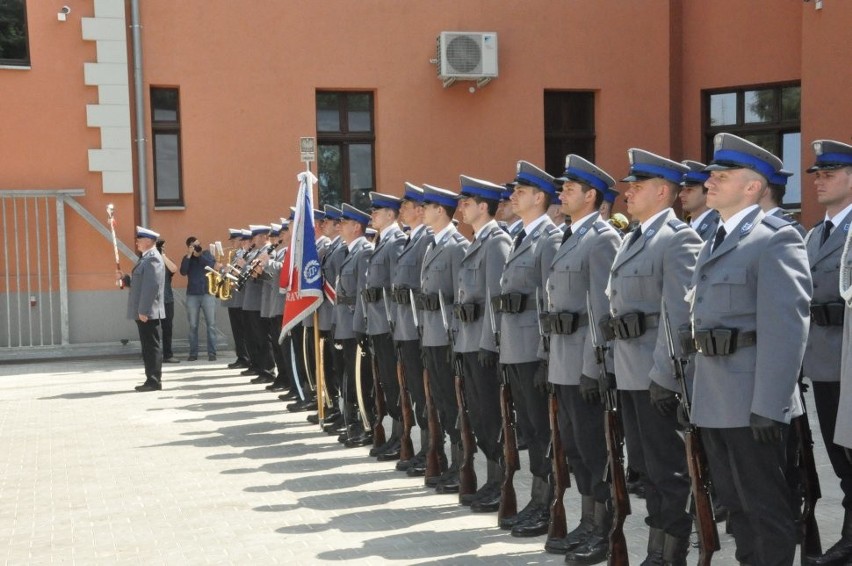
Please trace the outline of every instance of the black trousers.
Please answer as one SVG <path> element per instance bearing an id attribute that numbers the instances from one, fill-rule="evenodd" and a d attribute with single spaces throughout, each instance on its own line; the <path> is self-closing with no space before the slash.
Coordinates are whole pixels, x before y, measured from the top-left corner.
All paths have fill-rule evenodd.
<path id="1" fill-rule="evenodd" d="M 797 539 L 797 535 L 787 483 L 784 476 L 785 460 L 785 441 L 772 445 L 755 442 L 750 427 L 723 429 L 701 428 L 701 434 L 717 495 L 729 511 L 729 523 L 736 541 L 736 558 L 743 563 L 767 565 L 789 565 L 793 563 Z"/>
<path id="2" fill-rule="evenodd" d="M 148 319 L 145 323 L 137 319 L 136 322 L 140 339 L 142 354 L 146 377 L 146 383 L 153 383 L 160 384 L 162 374 L 161 370 L 163 357 L 160 343 L 159 324 L 159 319 Z"/>
<path id="3" fill-rule="evenodd" d="M 429 376 L 430 389 L 439 417 L 443 431 L 450 437 L 450 441 L 454 444 L 459 444 L 461 440 L 460 432 L 456 426 L 458 415 L 458 407 L 454 384 L 454 371 L 448 358 L 449 346 L 431 346 L 422 348 L 425 355 L 426 366 Z"/>
<path id="4" fill-rule="evenodd" d="M 165 318 L 160 320 L 161 333 L 162 339 L 162 351 L 163 359 L 168 359 L 173 357 L 172 341 L 173 329 L 174 307 L 174 302 L 164 303 L 165 311 Z"/>
<path id="5" fill-rule="evenodd" d="M 547 393 L 538 389 L 534 385 L 534 377 L 540 362 L 534 362 L 506 365 L 515 411 L 518 426 L 524 430 L 528 448 L 531 473 L 538 478 L 546 480 L 551 472 L 551 461 L 547 450 L 550 439 L 550 431 Z"/>
<path id="6" fill-rule="evenodd" d="M 334 345 L 333 340 L 329 331 L 320 331 L 321 337 L 320 343 L 322 348 L 323 375 L 328 393 L 334 401 L 339 397 L 341 382 L 338 372 L 343 372 L 336 367 L 336 358 Z"/>
<path id="7" fill-rule="evenodd" d="M 478 352 L 461 353 L 464 378 L 465 396 L 471 425 L 476 439 L 477 445 L 487 459 L 498 462 L 502 455 L 502 449 L 499 439 L 501 428 L 501 419 L 499 389 L 499 368 L 486 369 L 478 362 Z"/>
<path id="8" fill-rule="evenodd" d="M 395 345 L 389 332 L 383 334 L 373 335 L 369 337 L 372 346 L 380 381 L 384 395 L 386 410 L 393 420 L 402 421 L 402 415 L 399 403 L 400 390 L 397 373 L 397 358 Z"/>
<path id="9" fill-rule="evenodd" d="M 313 393 L 308 382 L 305 366 L 305 349 L 304 345 L 305 327 L 300 324 L 293 328 L 291 332 L 293 351 L 295 354 L 295 372 L 294 377 L 298 379 L 303 392 L 308 398 L 313 397 Z"/>
<path id="10" fill-rule="evenodd" d="M 277 370 L 276 385 L 292 386 L 292 369 L 290 366 L 290 360 L 289 337 L 285 338 L 285 342 L 279 343 L 283 315 L 263 319 L 267 325 L 267 335 L 275 364 Z"/>
<path id="11" fill-rule="evenodd" d="M 610 500 L 610 488 L 604 477 L 607 461 L 605 430 L 604 407 L 601 403 L 591 404 L 583 400 L 577 385 L 553 385 L 558 404 L 558 420 L 563 448 L 574 475 L 578 491 L 581 495 L 592 496 L 599 502 L 604 503 Z"/>
<path id="12" fill-rule="evenodd" d="M 687 538 L 691 530 L 691 521 L 685 510 L 690 490 L 690 486 L 683 439 L 677 432 L 676 415 L 663 416 L 651 405 L 649 392 L 645 390 L 621 390 L 620 395 L 625 438 L 628 449 L 630 467 L 639 473 L 645 487 L 647 513 L 646 524 L 679 538 Z"/>
<path id="13" fill-rule="evenodd" d="M 834 472 L 840 480 L 840 486 L 843 493 L 842 505 L 848 514 L 852 510 L 852 465 L 846 457 L 844 448 L 834 443 L 835 428 L 839 402 L 840 390 L 840 382 L 820 382 L 814 381 L 812 384 L 816 411 L 820 426 L 822 437 Z"/>
<path id="14" fill-rule="evenodd" d="M 398 341 L 401 355 L 406 387 L 411 398 L 412 408 L 417 425 L 425 431 L 428 427 L 428 421 L 426 409 L 426 401 L 423 377 L 423 366 L 421 349 L 419 340 Z"/>
<path id="15" fill-rule="evenodd" d="M 244 325 L 247 332 L 247 343 L 250 350 L 250 354 L 252 369 L 268 373 L 271 373 L 274 367 L 274 360 L 271 345 L 268 334 L 268 327 L 261 318 L 260 311 L 250 311 L 244 310 L 243 315 Z"/>
<path id="16" fill-rule="evenodd" d="M 246 362 L 250 362 L 250 357 L 246 341 L 246 333 L 243 320 L 243 312 L 241 308 L 228 308 L 228 312 L 230 324 L 234 341 L 237 358 Z"/>

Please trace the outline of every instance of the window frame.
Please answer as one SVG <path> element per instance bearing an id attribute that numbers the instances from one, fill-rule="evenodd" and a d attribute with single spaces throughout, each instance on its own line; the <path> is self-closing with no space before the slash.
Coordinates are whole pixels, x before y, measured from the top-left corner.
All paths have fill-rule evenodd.
<path id="1" fill-rule="evenodd" d="M 788 134 L 801 134 L 801 81 L 785 81 L 771 83 L 761 83 L 731 87 L 707 89 L 702 90 L 702 154 L 707 162 L 712 160 L 714 146 L 713 141 L 716 134 L 724 132 L 743 137 L 754 135 L 775 135 L 779 158 L 784 154 L 783 137 Z M 745 122 L 745 92 L 771 90 L 776 91 L 775 102 L 775 120 L 770 122 Z M 736 94 L 735 124 L 711 125 L 711 97 L 719 94 Z M 792 87 L 799 87 L 799 116 L 795 119 L 783 119 L 783 90 Z M 801 187 L 798 202 L 784 202 L 781 207 L 787 210 L 801 210 Z M 800 183 L 804 170 L 799 162 L 798 175 Z"/>
<path id="2" fill-rule="evenodd" d="M 24 30 L 24 48 L 25 54 L 22 59 L 0 58 L 0 68 L 17 69 L 27 69 L 31 68 L 31 52 L 29 46 L 29 40 L 28 17 L 27 4 L 26 0 L 22 0 L 21 4 L 22 12 L 22 26 Z"/>
<path id="3" fill-rule="evenodd" d="M 151 141 L 153 174 L 154 206 L 159 208 L 178 207 L 185 207 L 183 176 L 182 147 L 180 91 L 179 87 L 169 87 L 150 85 L 149 90 L 149 102 L 151 109 Z M 174 135 L 176 139 L 177 155 L 177 172 L 178 194 L 177 198 L 171 199 L 161 198 L 158 183 L 157 158 L 157 146 L 156 139 L 158 134 Z M 155 120 L 154 99 L 154 91 L 174 91 L 176 95 L 176 110 L 175 120 Z"/>
<path id="4" fill-rule="evenodd" d="M 371 165 L 372 187 L 355 190 L 365 195 L 376 189 L 375 104 L 375 90 L 344 90 L 316 89 L 315 94 L 315 104 L 316 120 L 319 120 L 319 108 L 317 102 L 319 96 L 325 94 L 333 94 L 338 96 L 338 117 L 339 131 L 320 131 L 317 122 L 317 147 L 324 146 L 338 146 L 340 153 L 340 203 L 353 203 L 353 190 L 351 186 L 351 164 L 349 147 L 353 145 L 369 145 L 371 149 Z M 369 99 L 369 131 L 349 131 L 349 95 L 367 95 Z M 317 205 L 331 204 L 320 201 Z M 318 163 L 318 176 L 321 174 Z M 320 191 L 320 200 L 323 192 Z"/>

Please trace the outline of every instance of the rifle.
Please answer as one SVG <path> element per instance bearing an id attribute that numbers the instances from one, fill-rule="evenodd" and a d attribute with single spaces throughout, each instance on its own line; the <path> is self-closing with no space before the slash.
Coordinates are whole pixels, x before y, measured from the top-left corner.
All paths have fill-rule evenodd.
<path id="1" fill-rule="evenodd" d="M 815 507 L 817 502 L 821 497 L 821 488 L 816 468 L 813 450 L 813 439 L 810 427 L 803 393 L 800 385 L 800 395 L 804 414 L 794 418 L 791 423 L 797 437 L 797 451 L 796 464 L 800 477 L 800 490 L 803 502 L 798 525 L 801 549 L 800 551 L 801 563 L 804 566 L 809 563 L 808 558 L 813 558 L 821 555 L 822 551 L 818 525 L 815 518 Z"/>
<path id="2" fill-rule="evenodd" d="M 411 430 L 413 426 L 414 417 L 409 393 L 406 386 L 406 378 L 402 361 L 402 354 L 399 342 L 394 341 L 397 359 L 396 367 L 398 384 L 400 389 L 399 403 L 402 416 L 402 421 L 403 427 L 401 439 L 400 454 L 400 460 L 404 461 L 409 460 L 414 456 L 414 451 L 411 436 Z M 385 287 L 382 292 L 386 312 L 386 316 L 389 326 L 391 338 L 393 338 L 395 328 L 395 324 L 390 311 L 390 306 Z"/>
<path id="3" fill-rule="evenodd" d="M 116 234 L 115 229 L 114 207 L 113 204 L 108 204 L 106 208 L 107 209 L 108 223 L 110 227 L 114 251 L 115 262 L 116 266 L 116 271 L 120 271 L 120 261 Z M 121 290 L 126 286 L 123 278 L 119 276 L 116 280 L 116 284 Z"/>
<path id="4" fill-rule="evenodd" d="M 437 409 L 434 402 L 431 391 L 430 378 L 426 365 L 424 363 L 423 374 L 423 379 L 426 402 L 426 409 L 428 422 L 429 446 L 426 455 L 426 463 L 425 478 L 435 477 L 440 476 L 442 472 L 439 458 L 438 449 L 439 444 L 443 444 L 442 432 Z M 413 290 L 409 290 L 411 307 L 413 315 L 413 319 L 418 331 L 422 333 L 417 315 L 416 304 Z"/>
<path id="5" fill-rule="evenodd" d="M 498 511 L 498 521 L 505 518 L 511 517 L 517 514 L 517 499 L 513 483 L 514 473 L 520 468 L 513 408 L 513 402 L 507 369 L 505 365 L 501 364 L 500 405 L 501 409 L 502 423 L 500 438 L 503 444 L 503 460 L 504 474 Z M 486 305 L 494 335 L 495 343 L 499 351 L 500 341 L 500 331 L 497 327 L 491 296 L 486 288 Z"/>
<path id="6" fill-rule="evenodd" d="M 549 452 L 552 465 L 551 475 L 554 488 L 554 498 L 550 506 L 550 517 L 548 529 L 548 539 L 560 539 L 567 536 L 567 524 L 565 508 L 563 499 L 565 491 L 571 485 L 570 477 L 558 422 L 558 403 L 555 388 L 549 383 L 548 404 L 549 421 L 551 434 Z M 538 288 L 536 288 L 536 307 L 539 333 L 542 340 L 544 351 L 549 354 L 549 338 L 542 325 L 542 311 Z"/>
<path id="7" fill-rule="evenodd" d="M 376 448 L 383 446 L 387 442 L 383 424 L 382 423 L 386 413 L 384 394 L 378 371 L 374 341 L 370 337 L 371 355 L 370 353 L 371 368 L 373 376 L 374 396 L 375 420 L 373 424 L 373 447 Z M 367 317 L 366 305 L 362 297 L 361 305 L 365 321 L 365 330 Z"/>
<path id="8" fill-rule="evenodd" d="M 680 399 L 681 407 L 687 422 L 684 431 L 685 448 L 691 487 L 691 496 L 694 504 L 699 548 L 698 566 L 709 566 L 713 553 L 720 548 L 719 540 L 710 493 L 710 482 L 705 455 L 698 428 L 691 423 L 691 408 L 684 370 L 684 361 L 678 357 L 675 351 L 671 326 L 664 300 L 661 308 L 667 347 L 672 364 L 675 379 L 681 387 Z"/>
<path id="9" fill-rule="evenodd" d="M 477 491 L 477 478 L 475 473 L 473 460 L 476 449 L 475 439 L 470 422 L 465 394 L 464 382 L 460 358 L 455 355 L 455 347 L 453 334 L 448 321 L 443 294 L 439 289 L 438 296 L 443 326 L 447 334 L 450 354 L 455 375 L 454 382 L 458 408 L 458 426 L 461 436 L 463 454 L 462 461 L 459 471 L 459 494 L 460 502 L 463 495 L 471 495 Z"/>
<path id="10" fill-rule="evenodd" d="M 623 529 L 626 517 L 631 513 L 630 501 L 627 491 L 623 452 L 624 439 L 623 428 L 618 408 L 616 390 L 608 388 L 604 395 L 605 415 L 605 436 L 607 452 L 607 469 L 606 474 L 610 487 L 613 512 L 613 520 L 608 537 L 609 543 L 608 566 L 618 566 L 629 564 L 626 542 Z M 605 342 L 601 342 L 598 334 L 597 323 L 598 319 L 595 317 L 589 292 L 587 290 L 586 299 L 591 337 L 595 347 L 596 360 L 600 369 L 600 379 L 605 382 L 608 380 L 606 364 L 606 352 L 608 348 Z"/>

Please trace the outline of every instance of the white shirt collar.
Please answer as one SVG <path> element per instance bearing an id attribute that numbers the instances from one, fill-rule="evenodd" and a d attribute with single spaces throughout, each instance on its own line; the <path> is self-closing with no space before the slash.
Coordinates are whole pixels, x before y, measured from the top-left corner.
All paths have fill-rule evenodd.
<path id="1" fill-rule="evenodd" d="M 434 241 L 436 244 L 440 242 L 443 236 L 456 230 L 456 228 L 451 221 L 448 225 L 439 232 L 434 235 Z"/>
<path id="2" fill-rule="evenodd" d="M 833 217 L 829 218 L 827 213 L 825 219 L 827 221 L 831 221 L 834 227 L 836 228 L 852 210 L 852 204 L 850 204 L 837 214 Z"/>
<path id="3" fill-rule="evenodd" d="M 492 219 L 477 230 L 474 234 L 474 239 L 476 239 L 487 229 L 493 229 L 493 226 L 496 226 L 497 224 L 496 220 Z"/>
<path id="4" fill-rule="evenodd" d="M 531 222 L 523 228 L 527 235 L 531 234 L 542 222 L 549 219 L 548 215 L 545 213 Z"/>
<path id="5" fill-rule="evenodd" d="M 520 225 L 522 225 L 522 220 L 519 219 L 514 222 L 508 227 L 508 231 L 510 234 L 514 232 L 516 228 Z"/>
<path id="6" fill-rule="evenodd" d="M 663 215 L 668 213 L 671 209 L 670 207 L 665 209 L 655 214 L 650 218 L 641 224 L 642 233 L 647 235 L 647 232 L 650 227 L 657 219 Z"/>
<path id="7" fill-rule="evenodd" d="M 708 215 L 712 212 L 712 209 L 707 209 L 697 217 L 693 218 L 690 222 L 690 227 L 697 229 Z"/>
<path id="8" fill-rule="evenodd" d="M 420 223 L 418 226 L 410 228 L 409 233 L 409 235 L 412 240 L 425 230 L 426 227 L 425 224 Z"/>
<path id="9" fill-rule="evenodd" d="M 577 220 L 572 222 L 570 226 L 574 234 L 580 229 L 597 213 L 593 212 L 586 215 Z"/>
<path id="10" fill-rule="evenodd" d="M 746 208 L 738 212 L 722 224 L 724 227 L 727 235 L 732 234 L 743 219 L 756 209 L 759 208 L 757 204 L 746 207 Z M 770 214 L 768 211 L 766 215 Z"/>
<path id="11" fill-rule="evenodd" d="M 356 246 L 360 245 L 362 241 L 366 240 L 365 236 L 360 236 L 355 240 L 348 245 L 348 249 L 350 252 L 353 251 Z"/>
<path id="12" fill-rule="evenodd" d="M 142 255 L 143 257 L 147 256 L 151 256 L 158 252 L 157 251 L 156 247 L 149 248 L 151 249 L 145 251 Z"/>
<path id="13" fill-rule="evenodd" d="M 398 223 L 394 222 L 380 231 L 380 238 L 383 239 L 387 234 L 396 230 L 397 229 L 399 229 L 397 224 Z"/>

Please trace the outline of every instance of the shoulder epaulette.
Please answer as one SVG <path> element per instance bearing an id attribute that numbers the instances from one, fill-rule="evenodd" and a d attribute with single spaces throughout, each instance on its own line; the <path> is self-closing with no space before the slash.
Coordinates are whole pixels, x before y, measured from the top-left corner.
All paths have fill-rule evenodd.
<path id="1" fill-rule="evenodd" d="M 676 231 L 676 232 L 688 227 L 688 224 L 679 219 L 673 219 L 667 222 L 667 223 L 672 229 Z"/>
<path id="2" fill-rule="evenodd" d="M 553 236 L 551 235 L 557 234 L 561 235 L 562 231 L 558 228 L 558 226 L 551 224 L 549 224 L 545 226 L 543 231 L 545 231 L 548 236 Z"/>
<path id="3" fill-rule="evenodd" d="M 458 242 L 467 241 L 467 240 L 464 236 L 464 235 L 459 232 L 455 231 L 452 235 L 453 240 L 458 243 Z"/>
<path id="4" fill-rule="evenodd" d="M 592 227 L 594 228 L 595 232 L 599 234 L 605 232 L 609 230 L 614 230 L 614 228 L 607 222 L 598 219 L 593 223 Z"/>
<path id="5" fill-rule="evenodd" d="M 765 215 L 761 223 L 765 224 L 775 231 L 785 226 L 792 225 L 793 221 L 787 218 L 783 218 L 772 215 Z"/>

